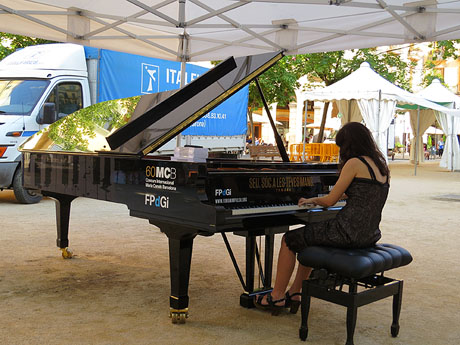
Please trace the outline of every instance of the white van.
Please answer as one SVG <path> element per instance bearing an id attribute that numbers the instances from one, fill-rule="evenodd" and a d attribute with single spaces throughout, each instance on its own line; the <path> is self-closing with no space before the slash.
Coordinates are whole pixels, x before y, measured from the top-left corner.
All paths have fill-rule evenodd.
<path id="1" fill-rule="evenodd" d="M 18 201 L 22 203 L 34 203 L 41 200 L 41 196 L 33 194 L 22 187 L 22 179 L 20 166 L 21 155 L 17 148 L 25 139 L 56 120 L 81 108 L 90 105 L 90 95 L 87 69 L 84 50 L 82 46 L 70 44 L 52 44 L 52 45 L 28 47 L 8 56 L 0 62 L 0 189 L 7 188 L 12 188 Z"/>

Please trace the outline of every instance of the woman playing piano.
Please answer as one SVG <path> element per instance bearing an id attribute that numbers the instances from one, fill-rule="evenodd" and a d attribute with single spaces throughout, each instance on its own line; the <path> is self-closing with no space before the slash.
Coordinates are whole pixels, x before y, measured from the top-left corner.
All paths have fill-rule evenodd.
<path id="1" fill-rule="evenodd" d="M 340 148 L 340 174 L 336 184 L 328 195 L 320 197 L 302 198 L 297 202 L 299 206 L 311 204 L 326 207 L 332 206 L 339 200 L 346 197 L 348 202 L 337 214 L 335 218 L 322 222 L 308 224 L 296 230 L 287 232 L 283 237 L 278 259 L 276 279 L 272 293 L 258 296 L 255 303 L 258 308 L 271 311 L 275 314 L 285 307 L 290 309 L 291 313 L 296 313 L 300 303 L 300 293 L 302 280 L 307 279 L 311 272 L 311 268 L 299 265 L 298 269 L 293 282 L 289 289 L 287 288 L 296 263 L 296 254 L 308 246 L 326 246 L 348 248 L 359 248 L 372 246 L 380 239 L 381 235 L 379 228 L 382 210 L 386 201 L 389 189 L 389 171 L 385 157 L 378 148 L 369 130 L 362 124 L 355 122 L 351 122 L 344 125 L 339 131 L 336 137 L 336 143 Z"/>

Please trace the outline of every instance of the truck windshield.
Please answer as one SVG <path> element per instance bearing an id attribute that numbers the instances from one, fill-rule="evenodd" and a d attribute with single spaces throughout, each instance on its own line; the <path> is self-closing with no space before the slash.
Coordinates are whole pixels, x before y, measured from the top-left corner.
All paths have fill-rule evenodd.
<path id="1" fill-rule="evenodd" d="M 45 80 L 22 80 L 0 79 L 0 114 L 3 115 L 31 115 L 30 114 L 46 88 L 49 82 Z"/>

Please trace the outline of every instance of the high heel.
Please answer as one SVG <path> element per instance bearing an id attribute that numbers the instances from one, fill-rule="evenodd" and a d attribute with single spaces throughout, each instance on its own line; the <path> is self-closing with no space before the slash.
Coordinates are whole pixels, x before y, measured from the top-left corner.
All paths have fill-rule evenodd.
<path id="1" fill-rule="evenodd" d="M 299 300 L 293 300 L 292 297 L 297 296 L 301 296 L 301 294 L 300 292 L 296 293 L 294 293 L 291 295 L 290 296 L 289 291 L 287 291 L 285 295 L 285 301 L 286 299 L 285 306 L 286 308 L 290 308 L 290 313 L 292 314 L 296 314 L 299 308 L 301 301 Z"/>
<path id="2" fill-rule="evenodd" d="M 284 305 L 276 305 L 276 303 L 279 303 L 285 301 L 285 298 L 284 298 L 277 300 L 273 300 L 271 293 L 267 293 L 267 303 L 269 304 L 262 304 L 262 300 L 264 295 L 259 295 L 255 300 L 255 304 L 256 308 L 266 311 L 270 311 L 273 316 L 275 316 L 279 315 L 282 310 L 284 309 Z"/>

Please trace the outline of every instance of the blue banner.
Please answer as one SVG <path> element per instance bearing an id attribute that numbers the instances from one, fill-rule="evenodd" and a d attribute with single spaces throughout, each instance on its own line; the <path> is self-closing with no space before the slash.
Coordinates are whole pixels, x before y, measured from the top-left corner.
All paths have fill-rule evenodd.
<path id="1" fill-rule="evenodd" d="M 84 47 L 87 58 L 99 59 L 99 71 L 98 102 L 109 100 L 178 89 L 181 83 L 181 62 L 171 61 L 88 47 Z M 227 136 L 245 134 L 247 130 L 247 124 L 248 86 L 237 93 L 207 114 L 201 119 L 185 130 L 182 134 L 189 135 Z M 191 64 L 186 64 L 186 84 L 207 72 L 207 68 Z"/>
<path id="2" fill-rule="evenodd" d="M 187 135 L 210 135 L 225 136 L 246 134 L 247 130 L 247 119 L 248 93 L 248 86 L 239 91 L 230 98 L 214 109 L 199 120 L 192 124 L 192 126 L 186 129 L 182 134 Z"/>

